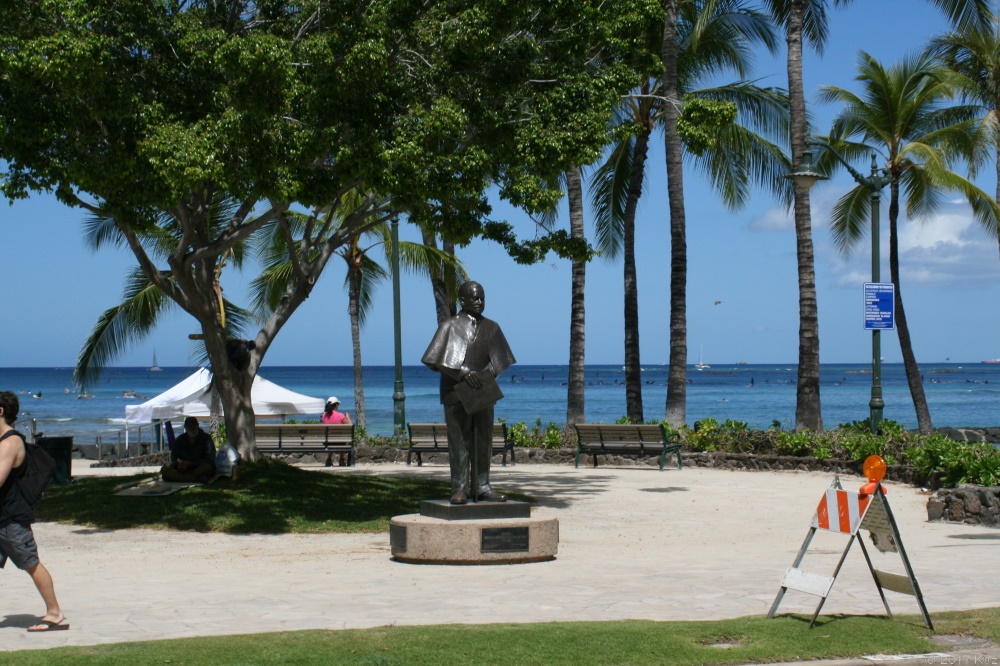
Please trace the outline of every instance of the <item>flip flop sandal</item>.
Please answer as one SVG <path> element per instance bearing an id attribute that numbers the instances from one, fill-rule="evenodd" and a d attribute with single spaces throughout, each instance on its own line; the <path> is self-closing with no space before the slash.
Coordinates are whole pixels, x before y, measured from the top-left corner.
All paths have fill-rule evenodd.
<path id="1" fill-rule="evenodd" d="M 26 631 L 33 633 L 39 633 L 53 631 L 68 630 L 70 626 L 65 620 L 61 623 L 57 623 L 49 620 L 42 620 L 35 627 L 41 626 L 42 628 L 29 627 Z"/>

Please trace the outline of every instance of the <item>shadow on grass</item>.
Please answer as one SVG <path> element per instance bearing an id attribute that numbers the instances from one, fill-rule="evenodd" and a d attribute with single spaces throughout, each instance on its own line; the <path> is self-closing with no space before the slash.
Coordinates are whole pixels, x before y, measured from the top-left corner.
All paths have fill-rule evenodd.
<path id="1" fill-rule="evenodd" d="M 387 531 L 391 516 L 418 512 L 420 500 L 449 496 L 450 484 L 441 480 L 375 476 L 321 474 L 268 459 L 245 465 L 237 482 L 223 478 L 208 486 L 193 487 L 164 497 L 114 496 L 115 488 L 139 480 L 144 476 L 81 479 L 69 485 L 52 487 L 35 508 L 37 520 L 67 523 L 98 529 L 152 528 L 208 532 L 248 533 L 290 533 L 367 532 Z"/>

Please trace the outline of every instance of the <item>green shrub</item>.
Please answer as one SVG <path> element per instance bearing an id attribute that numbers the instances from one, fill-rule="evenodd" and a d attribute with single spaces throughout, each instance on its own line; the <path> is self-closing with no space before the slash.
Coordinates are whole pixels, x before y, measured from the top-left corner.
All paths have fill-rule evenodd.
<path id="1" fill-rule="evenodd" d="M 561 447 L 563 442 L 563 432 L 556 423 L 550 422 L 546 429 L 542 440 L 544 448 L 549 449 L 556 449 Z"/>
<path id="2" fill-rule="evenodd" d="M 941 482 L 944 486 L 949 487 L 964 483 L 988 486 L 1000 485 L 1000 450 L 989 444 L 971 444 L 954 441 L 938 433 L 924 438 L 922 442 L 905 450 L 904 455 L 922 476 L 929 476 L 936 471 L 941 472 Z"/>
<path id="3" fill-rule="evenodd" d="M 573 441 L 575 435 L 571 428 L 562 429 L 559 425 L 551 422 L 543 428 L 542 422 L 539 417 L 530 429 L 524 422 L 520 422 L 508 425 L 508 435 L 515 446 L 521 447 L 554 449 L 566 446 L 574 446 Z"/>
<path id="4" fill-rule="evenodd" d="M 688 444 L 692 450 L 709 452 L 717 450 L 719 425 L 717 420 L 713 418 L 707 418 L 695 422 L 693 430 L 687 431 L 688 439 Z"/>

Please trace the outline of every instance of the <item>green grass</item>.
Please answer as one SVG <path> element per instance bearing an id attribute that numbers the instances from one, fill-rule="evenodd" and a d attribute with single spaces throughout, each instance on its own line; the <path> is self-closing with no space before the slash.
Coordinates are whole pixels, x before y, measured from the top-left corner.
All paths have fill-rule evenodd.
<path id="1" fill-rule="evenodd" d="M 235 664 L 246 665 L 323 663 L 372 666 L 507 665 L 679 665 L 760 663 L 854 657 L 869 654 L 917 653 L 943 651 L 927 639 L 928 634 L 919 617 L 821 616 L 815 628 L 808 630 L 808 617 L 791 615 L 771 620 L 755 617 L 719 621 L 675 622 L 632 621 L 394 627 L 336 631 L 319 630 L 237 636 L 211 637 L 14 652 L 0 655 L 0 663 L 25 664 Z M 942 614 L 932 619 L 948 627 L 948 631 L 996 638 L 1000 629 L 1000 608 Z M 732 647 L 713 647 L 722 642 Z"/>
<path id="2" fill-rule="evenodd" d="M 450 497 L 450 482 L 436 480 L 354 474 L 331 474 L 306 470 L 269 458 L 244 466 L 236 483 L 225 477 L 208 486 L 193 487 L 165 497 L 114 496 L 115 488 L 150 476 L 80 478 L 72 484 L 51 487 L 35 508 L 37 520 L 83 525 L 107 529 L 143 528 L 236 533 L 294 533 L 387 532 L 391 516 L 418 512 L 420 500 Z M 514 499 L 529 500 L 526 496 L 514 494 Z"/>

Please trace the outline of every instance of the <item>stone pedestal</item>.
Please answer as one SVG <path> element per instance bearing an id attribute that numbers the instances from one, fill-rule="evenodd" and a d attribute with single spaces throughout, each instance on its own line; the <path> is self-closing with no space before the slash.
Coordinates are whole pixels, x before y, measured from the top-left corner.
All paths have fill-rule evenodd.
<path id="1" fill-rule="evenodd" d="M 390 524 L 390 543 L 392 556 L 398 561 L 410 563 L 445 564 L 507 564 L 543 561 L 554 559 L 558 545 L 558 520 L 552 516 L 546 516 L 544 510 L 536 510 L 534 516 L 527 502 L 482 502 L 456 506 L 442 500 L 427 500 L 422 502 L 420 513 L 393 517 Z"/>

